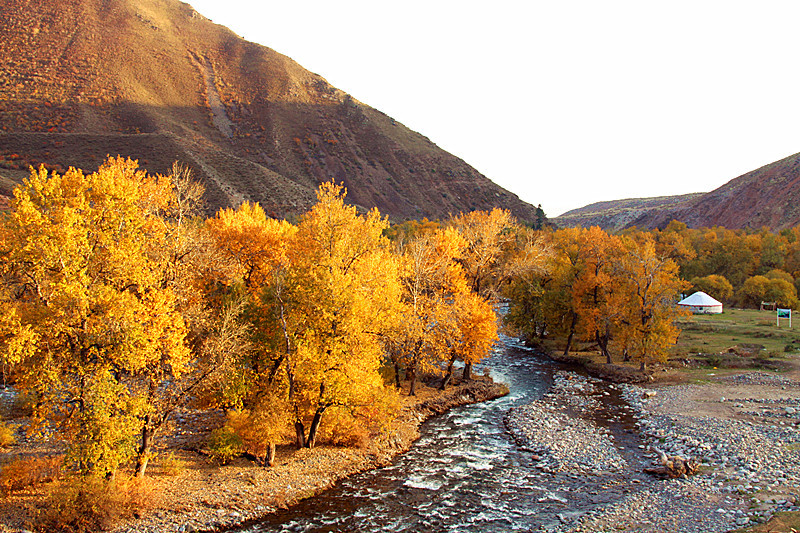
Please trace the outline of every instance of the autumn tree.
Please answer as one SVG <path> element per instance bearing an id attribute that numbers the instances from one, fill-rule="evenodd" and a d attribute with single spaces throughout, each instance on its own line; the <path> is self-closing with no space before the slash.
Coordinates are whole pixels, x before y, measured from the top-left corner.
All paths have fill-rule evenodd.
<path id="1" fill-rule="evenodd" d="M 507 333 L 529 340 L 542 336 L 553 327 L 548 324 L 543 298 L 551 283 L 559 279 L 558 268 L 562 263 L 560 255 L 552 244 L 552 234 L 545 234 L 541 232 L 528 232 L 523 242 L 518 245 L 519 252 L 511 263 L 509 282 L 503 289 L 504 296 L 509 302 L 507 311 L 503 317 L 503 325 Z"/>
<path id="2" fill-rule="evenodd" d="M 616 320 L 620 333 L 633 359 L 639 362 L 642 371 L 646 370 L 646 365 L 666 360 L 668 346 L 675 343 L 680 332 L 675 323 L 676 319 L 687 312 L 675 306 L 679 294 L 687 284 L 678 278 L 678 268 L 674 261 L 657 255 L 655 243 L 651 235 L 643 234 L 637 238 L 625 237 L 622 242 L 624 251 L 615 267 L 622 283 L 619 289 L 619 294 L 624 296 L 617 301 L 623 312 Z"/>
<path id="3" fill-rule="evenodd" d="M 446 339 L 449 354 L 448 367 L 440 388 L 444 389 L 449 383 L 453 374 L 453 364 L 458 359 L 470 367 L 480 362 L 487 356 L 498 337 L 497 332 L 497 317 L 490 303 L 472 292 L 461 292 L 456 294 L 454 299 L 450 305 L 448 316 L 450 323 L 446 329 L 452 332 Z"/>
<path id="4" fill-rule="evenodd" d="M 393 391 L 386 387 L 379 371 L 383 356 L 381 334 L 396 320 L 400 293 L 398 262 L 382 232 L 388 226 L 376 209 L 360 216 L 356 208 L 345 204 L 343 187 L 323 182 L 318 192 L 316 205 L 301 219 L 292 251 L 295 255 L 291 284 L 294 317 L 291 336 L 296 347 L 285 365 L 298 443 L 313 448 L 322 418 L 328 409 L 347 410 L 357 414 L 360 408 L 367 410 L 384 396 L 391 395 Z"/>
<path id="5" fill-rule="evenodd" d="M 569 353 L 577 330 L 579 318 L 579 311 L 574 292 L 577 287 L 576 282 L 581 272 L 584 268 L 584 258 L 582 254 L 580 245 L 582 230 L 575 228 L 569 228 L 552 233 L 552 248 L 553 254 L 549 259 L 545 289 L 541 297 L 543 313 L 547 331 L 551 335 L 565 339 L 564 348 L 565 356 Z"/>
<path id="6" fill-rule="evenodd" d="M 35 396 L 34 415 L 39 424 L 53 423 L 68 446 L 70 462 L 83 474 L 112 475 L 120 465 L 136 454 L 136 437 L 153 405 L 138 392 L 180 378 L 189 363 L 190 351 L 186 343 L 186 326 L 178 307 L 178 294 L 164 279 L 163 249 L 168 248 L 172 230 L 161 214 L 170 209 L 174 187 L 169 177 L 147 175 L 132 161 L 113 157 L 94 174 L 86 175 L 75 169 L 49 175 L 44 169 L 32 172 L 30 178 L 15 190 L 12 209 L 0 225 L 0 275 L 3 281 L 0 297 L 5 316 L 0 337 L 9 349 L 6 356 L 19 367 L 21 387 Z"/>
<path id="7" fill-rule="evenodd" d="M 448 377 L 459 354 L 448 350 L 448 341 L 455 333 L 456 328 L 453 304 L 457 295 L 468 292 L 469 288 L 461 266 L 457 261 L 466 246 L 466 241 L 452 227 L 418 235 L 399 247 L 401 262 L 400 278 L 402 286 L 400 315 L 385 337 L 386 346 L 395 366 L 395 375 L 399 386 L 400 368 L 406 368 L 409 379 L 409 394 L 415 395 L 418 376 L 424 372 L 438 371 L 440 363 L 449 358 Z"/>
<path id="8" fill-rule="evenodd" d="M 513 254 L 516 233 L 519 227 L 509 211 L 495 208 L 491 211 L 475 211 L 457 216 L 451 220 L 450 224 L 457 229 L 466 242 L 466 247 L 459 260 L 472 292 L 492 303 L 497 301 L 501 284 L 509 278 L 507 264 Z M 470 379 L 473 362 L 465 362 L 463 375 L 465 379 Z"/>
<path id="9" fill-rule="evenodd" d="M 691 280 L 691 284 L 694 286 L 695 290 L 704 292 L 722 301 L 730 301 L 733 296 L 734 292 L 732 285 L 724 276 L 712 274 L 704 277 L 696 277 Z"/>
<path id="10" fill-rule="evenodd" d="M 289 281 L 293 266 L 291 253 L 297 228 L 288 222 L 269 218 L 258 204 L 245 202 L 235 209 L 223 209 L 206 223 L 216 246 L 230 262 L 210 277 L 227 289 L 222 293 L 230 295 L 241 293 L 242 315 L 248 325 L 247 339 L 243 341 L 223 358 L 231 367 L 213 383 L 206 395 L 216 398 L 216 405 L 233 409 L 229 415 L 228 427 L 241 437 L 248 451 L 267 467 L 273 462 L 275 445 L 285 438 L 291 423 L 287 395 L 291 392 L 283 374 L 284 364 L 295 354 L 296 343 L 290 330 L 291 308 Z"/>
<path id="11" fill-rule="evenodd" d="M 288 408 L 288 419 L 293 426 L 298 446 L 314 447 L 324 415 L 334 410 L 337 421 L 355 417 L 377 423 L 391 415 L 393 391 L 385 386 L 379 370 L 383 358 L 382 339 L 390 324 L 396 322 L 400 295 L 398 263 L 383 232 L 387 225 L 376 210 L 360 216 L 356 208 L 345 204 L 343 188 L 327 182 L 318 190 L 318 201 L 296 226 L 266 218 L 260 206 L 248 204 L 219 213 L 208 225 L 216 241 L 237 266 L 236 272 L 226 283 L 233 286 L 239 278 L 250 297 L 249 313 L 254 349 L 243 361 L 246 386 L 242 391 L 242 406 L 253 416 L 274 411 L 269 405 L 269 398 L 280 398 Z"/>
<path id="12" fill-rule="evenodd" d="M 793 284 L 781 277 L 776 277 L 772 279 L 765 276 L 753 276 L 747 279 L 738 293 L 740 304 L 746 307 L 759 307 L 761 301 L 772 302 L 776 302 L 779 306 L 787 308 L 794 308 L 798 306 L 796 289 Z"/>
<path id="13" fill-rule="evenodd" d="M 673 219 L 662 231 L 653 230 L 653 234 L 656 242 L 656 252 L 659 256 L 672 259 L 679 265 L 695 258 L 697 254 L 691 245 L 690 237 L 691 233 L 686 224 Z"/>
<path id="14" fill-rule="evenodd" d="M 609 348 L 614 324 L 618 321 L 621 310 L 620 298 L 624 298 L 620 289 L 619 271 L 618 266 L 622 253 L 619 238 L 609 235 L 598 227 L 581 230 L 578 241 L 578 251 L 579 261 L 575 281 L 572 285 L 572 296 L 577 317 L 577 331 L 584 340 L 594 341 L 607 363 L 611 363 L 611 352 Z"/>
<path id="15" fill-rule="evenodd" d="M 475 211 L 459 215 L 451 220 L 451 225 L 458 230 L 466 242 L 466 247 L 459 260 L 463 267 L 472 291 L 485 298 L 492 300 L 497 297 L 499 290 L 498 283 L 503 272 L 501 260 L 509 250 L 509 245 L 514 244 L 514 231 L 517 227 L 515 220 L 509 211 L 495 208 L 491 211 Z"/>

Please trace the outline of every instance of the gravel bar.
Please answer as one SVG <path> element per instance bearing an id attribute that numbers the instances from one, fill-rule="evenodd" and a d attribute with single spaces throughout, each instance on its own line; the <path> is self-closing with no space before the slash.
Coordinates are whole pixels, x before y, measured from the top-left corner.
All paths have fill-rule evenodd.
<path id="1" fill-rule="evenodd" d="M 600 386 L 597 380 L 560 370 L 556 375 L 552 389 L 540 399 L 511 410 L 505 420 L 508 429 L 522 448 L 530 450 L 542 471 L 548 473 L 564 472 L 590 476 L 622 475 L 631 486 L 624 497 L 592 509 L 571 509 L 561 526 L 547 531 L 576 532 L 625 531 L 706 533 L 727 531 L 766 521 L 777 511 L 797 511 L 800 492 L 800 382 L 762 372 L 756 372 L 723 378 L 714 383 L 643 388 L 629 384 Z M 641 441 L 638 452 L 640 464 L 633 464 L 609 430 L 594 423 L 589 415 L 603 400 L 603 390 L 619 390 L 633 416 Z M 682 479 L 642 478 L 641 467 L 645 462 L 657 466 L 657 450 L 697 459 L 701 464 L 700 474 Z M 714 396 L 715 387 L 735 392 L 733 399 L 720 396 L 706 402 L 720 403 L 727 414 L 722 416 L 696 414 L 691 400 L 704 387 L 705 398 Z"/>

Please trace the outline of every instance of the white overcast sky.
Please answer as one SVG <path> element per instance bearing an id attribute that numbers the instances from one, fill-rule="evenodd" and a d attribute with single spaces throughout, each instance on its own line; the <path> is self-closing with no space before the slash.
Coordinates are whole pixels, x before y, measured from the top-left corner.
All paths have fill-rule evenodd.
<path id="1" fill-rule="evenodd" d="M 399 2 L 348 0 L 305 1 L 189 0 L 200 13 L 247 39 L 282 52 L 359 100 L 382 111 L 474 166 L 489 178 L 552 216 L 596 201 L 709 191 L 744 173 L 800 151 L 800 1 L 517 0 L 406 0 Z"/>

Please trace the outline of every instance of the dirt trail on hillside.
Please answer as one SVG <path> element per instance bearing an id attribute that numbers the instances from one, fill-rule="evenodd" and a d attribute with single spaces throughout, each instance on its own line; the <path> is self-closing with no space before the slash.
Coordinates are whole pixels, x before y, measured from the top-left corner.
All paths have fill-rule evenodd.
<path id="1" fill-rule="evenodd" d="M 212 120 L 214 125 L 226 138 L 233 138 L 233 123 L 228 117 L 216 87 L 215 71 L 208 58 L 201 58 L 190 51 L 190 56 L 193 64 L 201 73 L 205 82 L 208 104 L 212 113 Z"/>

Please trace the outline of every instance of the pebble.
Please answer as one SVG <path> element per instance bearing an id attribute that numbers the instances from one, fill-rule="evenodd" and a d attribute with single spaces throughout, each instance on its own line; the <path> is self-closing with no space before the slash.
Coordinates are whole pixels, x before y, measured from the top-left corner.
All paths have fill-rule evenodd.
<path id="1" fill-rule="evenodd" d="M 601 402 L 596 382 L 569 372 L 556 372 L 552 389 L 539 400 L 511 410 L 504 421 L 519 445 L 533 452 L 532 458 L 543 472 L 570 472 L 581 475 L 621 474 L 627 477 L 632 489 L 625 498 L 588 511 L 573 520 L 563 521 L 553 531 L 574 533 L 583 532 L 629 530 L 654 532 L 711 533 L 729 531 L 749 524 L 766 522 L 776 511 L 794 509 L 800 489 L 800 447 L 800 430 L 796 424 L 775 424 L 800 415 L 800 398 L 720 398 L 720 402 L 745 410 L 750 406 L 762 406 L 756 421 L 694 416 L 683 409 L 688 392 L 699 385 L 682 385 L 647 389 L 632 385 L 612 385 L 620 390 L 633 413 L 642 444 L 638 448 L 656 464 L 655 447 L 669 454 L 696 458 L 703 463 L 701 473 L 686 479 L 641 481 L 631 477 L 639 472 L 620 453 L 609 431 L 575 415 L 575 411 L 595 409 Z M 774 386 L 783 390 L 800 388 L 800 383 L 781 377 L 755 372 L 720 379 L 737 384 Z"/>
<path id="2" fill-rule="evenodd" d="M 506 426 L 521 446 L 535 454 L 531 457 L 538 462 L 537 467 L 547 473 L 566 472 L 596 475 L 609 472 L 622 472 L 628 465 L 615 446 L 610 431 L 582 418 L 572 416 L 564 411 L 569 408 L 594 408 L 601 402 L 589 393 L 597 393 L 596 387 L 586 378 L 572 373 L 560 371 L 555 374 L 554 386 L 542 399 L 534 401 L 527 405 L 511 409 L 505 419 Z"/>

